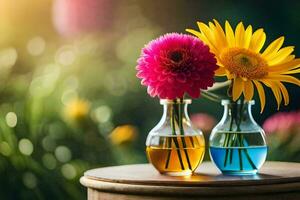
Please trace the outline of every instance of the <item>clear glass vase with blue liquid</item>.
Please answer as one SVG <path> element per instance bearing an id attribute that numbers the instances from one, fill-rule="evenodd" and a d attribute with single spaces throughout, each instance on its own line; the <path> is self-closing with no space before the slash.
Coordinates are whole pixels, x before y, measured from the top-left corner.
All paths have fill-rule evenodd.
<path id="1" fill-rule="evenodd" d="M 254 104 L 254 101 L 240 101 L 235 102 L 228 100 L 223 100 L 222 103 L 224 107 L 224 113 L 221 120 L 212 131 L 209 142 L 210 156 L 212 160 L 219 169 L 224 174 L 239 175 L 256 174 L 265 162 L 268 148 L 267 147 L 264 130 L 257 124 L 253 118 L 251 109 Z"/>

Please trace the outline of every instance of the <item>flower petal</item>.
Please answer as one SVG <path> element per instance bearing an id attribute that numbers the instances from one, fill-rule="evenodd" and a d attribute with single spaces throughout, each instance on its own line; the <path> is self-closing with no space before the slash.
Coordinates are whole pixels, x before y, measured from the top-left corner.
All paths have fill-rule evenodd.
<path id="1" fill-rule="evenodd" d="M 246 100 L 249 101 L 253 98 L 254 93 L 254 89 L 252 81 L 247 80 L 249 81 L 244 81 L 244 88 L 243 92 Z"/>
<path id="2" fill-rule="evenodd" d="M 266 40 L 266 34 L 265 34 L 263 29 L 259 29 L 257 30 L 253 33 L 253 34 L 251 38 L 251 43 L 250 41 L 249 49 L 253 50 L 255 52 L 259 52 L 263 46 Z"/>
<path id="3" fill-rule="evenodd" d="M 239 98 L 243 91 L 244 85 L 244 81 L 240 78 L 238 77 L 234 79 L 232 91 L 233 99 L 235 101 Z"/>
<path id="4" fill-rule="evenodd" d="M 286 75 L 291 74 L 295 74 L 300 73 L 300 68 L 296 69 L 282 73 L 280 74 L 285 74 Z"/>
<path id="5" fill-rule="evenodd" d="M 220 24 L 219 24 L 217 20 L 213 19 L 215 20 L 213 20 L 215 24 L 215 33 L 216 41 L 221 44 L 223 48 L 227 47 L 228 45 L 224 31 Z"/>
<path id="6" fill-rule="evenodd" d="M 236 46 L 239 47 L 243 47 L 244 45 L 244 39 L 245 31 L 244 26 L 242 22 L 240 22 L 237 26 L 235 30 L 235 36 Z"/>
<path id="7" fill-rule="evenodd" d="M 233 30 L 229 22 L 226 20 L 225 25 L 226 38 L 228 43 L 230 47 L 234 47 L 236 45 L 235 40 L 235 38 Z"/>
<path id="8" fill-rule="evenodd" d="M 282 102 L 282 95 L 279 88 L 278 87 L 273 81 L 267 80 L 265 79 L 261 81 L 264 83 L 269 87 L 270 87 L 270 88 L 272 91 L 274 95 L 277 102 L 277 109 L 279 110 L 281 102 Z"/>
<path id="9" fill-rule="evenodd" d="M 244 36 L 244 42 L 243 47 L 247 49 L 248 49 L 251 41 L 252 31 L 252 27 L 253 26 L 249 25 L 246 30 Z"/>
<path id="10" fill-rule="evenodd" d="M 285 63 L 271 66 L 268 69 L 268 71 L 272 73 L 273 72 L 277 72 L 275 73 L 282 72 L 286 72 L 293 69 L 298 68 L 300 65 L 300 58 L 296 58 L 298 59 L 295 59 Z"/>
<path id="11" fill-rule="evenodd" d="M 290 55 L 285 58 L 285 59 L 278 63 L 278 64 L 282 64 L 293 60 L 295 59 L 295 55 Z"/>
<path id="12" fill-rule="evenodd" d="M 208 40 L 212 46 L 216 47 L 216 45 L 215 41 L 214 36 L 210 28 L 205 24 L 201 22 L 197 22 L 199 28 L 202 34 L 205 35 L 205 36 Z"/>
<path id="13" fill-rule="evenodd" d="M 285 86 L 280 82 L 279 81 L 278 85 L 280 89 L 284 99 L 284 104 L 287 105 L 289 104 L 289 95 L 287 90 Z"/>
<path id="14" fill-rule="evenodd" d="M 215 75 L 218 76 L 225 76 L 226 74 L 226 69 L 224 67 L 220 67 L 215 71 Z"/>
<path id="15" fill-rule="evenodd" d="M 294 51 L 294 47 L 292 46 L 287 46 L 289 47 L 285 47 L 281 49 L 275 54 L 273 55 L 275 56 L 269 57 L 268 56 L 268 60 L 267 61 L 269 65 L 275 65 L 282 62 L 284 60 Z"/>
<path id="16" fill-rule="evenodd" d="M 264 89 L 261 83 L 255 80 L 253 80 L 254 83 L 257 89 L 260 100 L 261 110 L 261 114 L 263 111 L 265 106 L 266 100 Z"/>
<path id="17" fill-rule="evenodd" d="M 288 75 L 271 75 L 273 76 L 269 76 L 266 78 L 273 80 L 284 82 L 290 83 L 300 86 L 300 80 L 292 76 Z"/>
<path id="18" fill-rule="evenodd" d="M 262 54 L 262 57 L 266 59 L 267 60 L 269 59 L 267 58 L 273 56 L 273 54 L 276 54 L 279 49 L 280 49 L 283 44 L 284 40 L 284 37 L 282 36 L 280 37 L 271 43 L 265 50 Z"/>

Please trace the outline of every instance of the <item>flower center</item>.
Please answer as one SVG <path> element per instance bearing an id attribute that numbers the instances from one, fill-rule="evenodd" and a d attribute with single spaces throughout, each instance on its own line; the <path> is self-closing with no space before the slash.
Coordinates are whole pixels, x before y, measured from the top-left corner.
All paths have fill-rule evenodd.
<path id="1" fill-rule="evenodd" d="M 221 62 L 227 70 L 229 70 L 231 73 L 244 78 L 253 79 L 259 79 L 264 77 L 268 74 L 267 69 L 268 63 L 260 56 L 261 55 L 246 49 L 240 48 L 230 48 L 223 51 L 220 57 L 221 61 Z"/>
<path id="2" fill-rule="evenodd" d="M 189 60 L 190 59 L 188 50 L 184 49 L 174 49 L 170 51 L 165 51 L 161 52 L 160 61 L 162 65 L 163 66 L 164 66 L 169 70 L 174 73 L 179 73 L 184 72 L 190 69 Z"/>
<path id="3" fill-rule="evenodd" d="M 173 62 L 178 63 L 183 60 L 183 56 L 184 58 L 183 53 L 184 52 L 177 50 L 175 51 L 170 52 L 169 58 L 173 61 Z"/>

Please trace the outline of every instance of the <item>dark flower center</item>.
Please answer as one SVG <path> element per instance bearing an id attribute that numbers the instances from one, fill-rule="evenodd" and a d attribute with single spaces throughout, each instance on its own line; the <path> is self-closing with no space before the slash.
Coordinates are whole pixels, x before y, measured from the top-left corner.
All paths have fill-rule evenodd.
<path id="1" fill-rule="evenodd" d="M 190 70 L 190 56 L 188 50 L 183 48 L 179 48 L 177 49 L 172 49 L 168 51 L 162 51 L 161 54 L 161 64 L 169 70 L 175 73 L 181 73 Z"/>
<path id="2" fill-rule="evenodd" d="M 183 57 L 183 52 L 179 51 L 174 51 L 170 53 L 170 58 L 173 62 L 178 63 L 182 61 L 184 56 Z"/>

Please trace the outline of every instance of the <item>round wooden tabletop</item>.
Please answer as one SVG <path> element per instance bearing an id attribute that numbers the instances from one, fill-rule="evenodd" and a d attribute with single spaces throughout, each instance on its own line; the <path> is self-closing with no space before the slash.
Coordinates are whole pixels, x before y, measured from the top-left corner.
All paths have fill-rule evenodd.
<path id="1" fill-rule="evenodd" d="M 144 195 L 177 196 L 196 196 L 198 195 L 211 196 L 247 194 L 285 193 L 293 193 L 299 195 L 300 191 L 300 163 L 270 162 L 266 162 L 258 174 L 242 176 L 222 175 L 212 163 L 204 161 L 196 171 L 194 175 L 185 177 L 176 177 L 161 175 L 149 164 L 128 165 L 100 168 L 87 171 L 81 179 L 81 183 L 85 186 L 99 191 L 115 193 Z"/>

